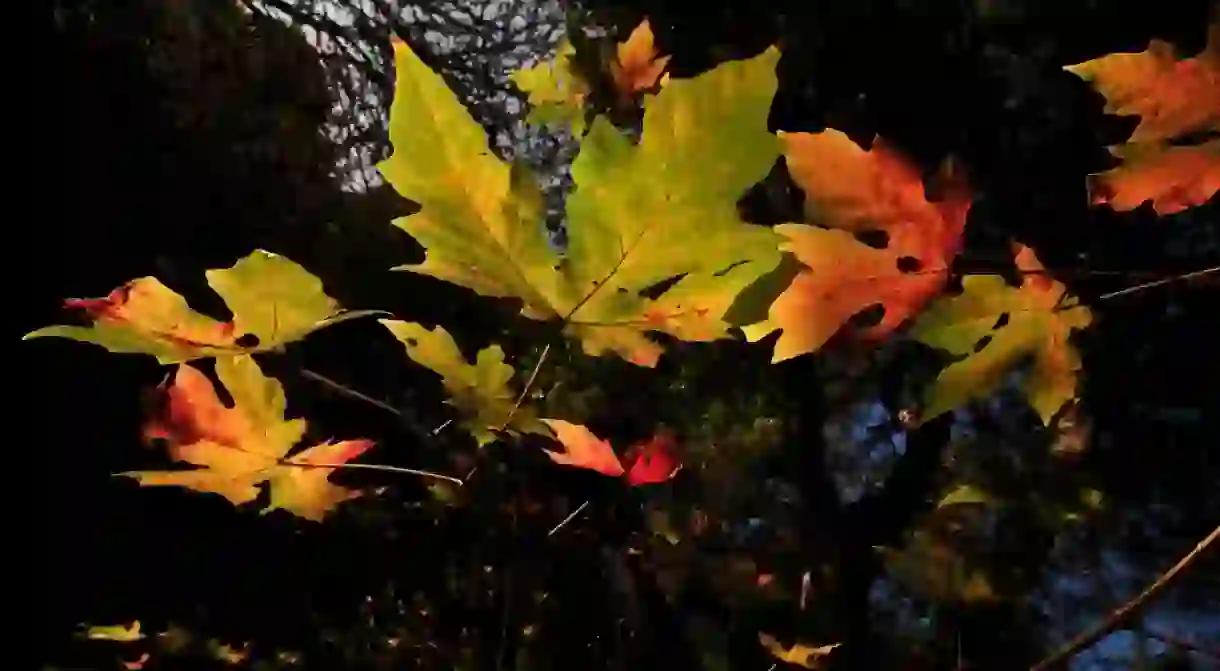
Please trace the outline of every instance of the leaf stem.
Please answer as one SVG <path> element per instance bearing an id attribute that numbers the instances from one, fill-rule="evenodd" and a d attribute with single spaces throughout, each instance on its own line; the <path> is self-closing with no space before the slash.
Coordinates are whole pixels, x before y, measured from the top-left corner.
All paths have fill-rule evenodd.
<path id="1" fill-rule="evenodd" d="M 399 409 L 388 403 L 365 394 L 309 369 L 300 368 L 302 376 L 320 383 L 339 393 L 372 405 L 391 413 L 401 418 L 403 414 Z"/>
<path id="2" fill-rule="evenodd" d="M 373 470 L 412 475 L 447 481 L 460 486 L 464 484 L 463 480 L 456 477 L 415 469 L 377 464 L 349 463 L 301 463 L 288 460 L 281 460 L 279 465 L 306 468 L 333 468 Z"/>
<path id="3" fill-rule="evenodd" d="M 1029 671 L 1047 671 L 1059 667 L 1076 655 L 1094 645 L 1111 633 L 1117 630 L 1181 576 L 1220 536 L 1220 526 L 1216 526 L 1207 537 L 1197 544 L 1195 548 L 1182 557 L 1177 563 L 1139 594 L 1114 611 L 1103 621 L 1091 629 L 1081 633 L 1044 659 L 1032 667 Z"/>
<path id="4" fill-rule="evenodd" d="M 587 500 L 579 506 L 548 532 L 547 537 L 551 537 L 579 515 L 583 511 L 590 505 L 590 501 Z"/>
<path id="5" fill-rule="evenodd" d="M 1199 278 L 1220 271 L 1220 266 L 1215 266 L 1209 268 L 1180 275 L 1165 278 L 1136 285 L 1104 294 L 1098 297 L 1099 301 L 1131 294 L 1144 290 L 1157 287 L 1175 282 Z"/>

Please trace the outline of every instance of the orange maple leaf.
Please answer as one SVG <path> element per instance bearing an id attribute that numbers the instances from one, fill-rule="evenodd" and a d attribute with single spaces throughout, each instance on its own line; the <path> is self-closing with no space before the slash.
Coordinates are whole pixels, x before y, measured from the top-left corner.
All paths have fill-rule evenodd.
<path id="1" fill-rule="evenodd" d="M 1206 203 L 1220 188 L 1220 140 L 1213 140 L 1197 145 L 1164 147 L 1160 146 L 1125 145 L 1113 151 L 1124 160 L 1121 166 L 1089 177 L 1089 190 L 1093 204 L 1105 204 L 1118 211 L 1130 211 L 1150 200 L 1158 215 L 1169 215 Z"/>
<path id="2" fill-rule="evenodd" d="M 616 57 L 610 64 L 611 73 L 616 90 L 622 98 L 629 98 L 638 92 L 648 90 L 657 86 L 671 56 L 658 57 L 653 35 L 649 21 L 646 17 L 631 33 L 626 41 L 618 44 L 616 50 Z"/>
<path id="3" fill-rule="evenodd" d="M 1209 130 L 1220 130 L 1220 22 L 1213 22 L 1209 27 L 1207 47 L 1195 57 L 1183 59 L 1176 58 L 1172 44 L 1154 38 L 1144 51 L 1135 53 L 1114 53 L 1064 68 L 1090 82 L 1107 101 L 1106 112 L 1121 115 L 1139 115 L 1140 121 L 1128 141 L 1133 142 L 1158 141 L 1185 134 Z"/>
<path id="4" fill-rule="evenodd" d="M 175 486 L 218 494 L 237 506 L 257 499 L 260 483 L 270 483 L 270 505 L 264 510 L 284 509 L 306 519 L 317 521 L 342 502 L 360 494 L 332 484 L 327 479 L 336 467 L 358 456 L 372 446 L 372 440 L 353 440 L 317 444 L 290 457 L 286 455 L 303 436 L 306 426 L 304 419 L 284 420 L 285 401 L 282 388 L 276 380 L 263 376 L 251 357 L 243 355 L 216 360 L 217 373 L 234 401 L 234 407 L 225 407 L 209 380 L 202 372 L 188 365 L 180 365 L 171 384 L 164 388 L 164 405 L 160 414 L 145 424 L 144 438 L 165 440 L 172 459 L 203 467 L 191 470 L 125 472 L 118 475 L 132 477 L 144 486 Z"/>
<path id="5" fill-rule="evenodd" d="M 556 438 L 564 448 L 563 452 L 547 450 L 546 454 L 555 463 L 595 471 L 611 477 L 625 477 L 631 486 L 662 483 L 673 478 L 681 468 L 673 453 L 676 442 L 674 435 L 667 431 L 659 432 L 650 439 L 633 445 L 628 451 L 629 466 L 625 468 L 609 442 L 599 438 L 585 426 L 557 419 L 544 419 L 545 423 L 556 433 Z"/>
<path id="6" fill-rule="evenodd" d="M 765 321 L 742 328 L 748 339 L 755 342 L 775 330 L 782 330 L 772 360 L 777 362 L 819 349 L 856 314 L 876 304 L 885 309 L 880 322 L 856 331 L 857 336 L 868 341 L 883 338 L 916 313 L 944 287 L 952 260 L 961 249 L 962 233 L 972 199 L 964 180 L 949 160 L 942 167 L 940 178 L 946 195 L 936 203 L 928 200 L 919 169 L 877 137 L 867 151 L 838 130 L 829 129 L 818 133 L 780 133 L 787 164 L 794 181 L 804 191 L 807 217 L 827 228 L 798 224 L 779 225 L 774 229 L 789 239 L 780 248 L 792 254 L 804 267 L 771 305 Z M 885 247 L 877 248 L 861 242 L 854 234 L 869 231 L 885 232 Z"/>

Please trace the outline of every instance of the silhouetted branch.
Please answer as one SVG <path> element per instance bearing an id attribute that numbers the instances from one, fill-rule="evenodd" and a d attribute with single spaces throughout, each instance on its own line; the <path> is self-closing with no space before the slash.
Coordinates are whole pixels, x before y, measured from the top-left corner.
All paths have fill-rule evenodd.
<path id="1" fill-rule="evenodd" d="M 1091 629 L 1075 637 L 1042 661 L 1032 667 L 1029 671 L 1048 671 L 1066 664 L 1074 656 L 1094 645 L 1113 632 L 1119 629 L 1143 608 L 1181 576 L 1220 536 L 1220 526 L 1217 526 L 1207 537 L 1142 592 L 1114 611 L 1102 622 Z"/>

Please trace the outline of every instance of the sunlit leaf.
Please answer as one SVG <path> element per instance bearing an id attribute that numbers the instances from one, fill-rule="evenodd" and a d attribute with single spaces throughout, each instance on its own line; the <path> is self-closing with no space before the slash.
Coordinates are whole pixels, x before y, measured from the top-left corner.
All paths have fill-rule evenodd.
<path id="1" fill-rule="evenodd" d="M 1220 129 L 1220 23 L 1214 22 L 1209 28 L 1208 43 L 1203 51 L 1191 58 L 1178 58 L 1172 44 L 1154 38 L 1144 51 L 1135 53 L 1114 53 L 1064 68 L 1089 82 L 1107 100 L 1106 113 L 1140 116 L 1140 121 L 1128 141 L 1133 142 L 1159 141 L 1190 133 Z"/>
<path id="2" fill-rule="evenodd" d="M 464 414 L 461 425 L 475 437 L 480 446 L 495 440 L 495 431 L 504 430 L 511 434 L 534 433 L 550 436 L 550 431 L 536 416 L 534 409 L 527 404 L 514 408 L 518 395 L 510 385 L 515 370 L 504 361 L 504 351 L 496 344 L 480 350 L 473 365 L 468 363 L 448 332 L 439 326 L 430 330 L 417 323 L 384 319 L 379 321 L 403 344 L 410 359 L 442 376 L 444 386 L 448 394 L 447 402 Z"/>
<path id="3" fill-rule="evenodd" d="M 145 635 L 141 632 L 141 624 L 138 619 L 127 625 L 100 625 L 88 627 L 84 635 L 89 639 L 96 640 L 106 640 L 120 642 L 132 642 L 143 639 Z"/>
<path id="4" fill-rule="evenodd" d="M 611 444 L 599 438 L 585 426 L 557 419 L 544 419 L 545 423 L 554 431 L 555 437 L 563 448 L 563 452 L 547 450 L 546 455 L 557 464 L 592 470 L 613 477 L 626 476 L 628 483 L 633 486 L 662 483 L 672 479 L 681 468 L 673 453 L 674 439 L 672 435 L 664 432 L 631 448 L 628 455 L 629 466 L 625 468 Z"/>
<path id="5" fill-rule="evenodd" d="M 537 185 L 515 178 L 509 166 L 490 153 L 484 132 L 437 75 L 427 68 L 403 41 L 395 41 L 397 84 L 391 112 L 390 134 L 395 154 L 378 166 L 398 193 L 421 204 L 421 212 L 394 221 L 428 250 L 422 264 L 401 267 L 460 285 L 487 296 L 520 299 L 524 316 L 541 320 L 563 319 L 566 333 L 580 340 L 589 355 L 613 352 L 637 365 L 654 366 L 663 349 L 644 333 L 657 330 L 685 340 L 705 341 L 728 336 L 728 325 L 721 318 L 741 289 L 778 264 L 777 236 L 767 228 L 745 224 L 739 217 L 736 203 L 746 190 L 765 176 L 777 157 L 777 140 L 767 129 L 768 112 L 776 84 L 774 69 L 780 53 L 774 47 L 751 59 L 728 62 L 695 78 L 672 81 L 646 104 L 642 139 L 637 146 L 602 118 L 595 121 L 571 170 L 577 187 L 568 201 L 568 249 L 563 257 L 551 248 L 543 232 Z M 678 281 L 657 298 L 643 293 L 666 280 Z"/>
<path id="6" fill-rule="evenodd" d="M 868 339 L 883 338 L 921 309 L 943 289 L 952 260 L 960 250 L 962 233 L 971 201 L 964 182 L 948 161 L 941 172 L 946 194 L 938 201 L 929 201 L 919 169 L 879 139 L 866 151 L 840 131 L 829 129 L 819 133 L 782 133 L 785 159 L 793 179 L 805 194 L 806 214 L 812 222 L 829 228 L 798 224 L 782 224 L 775 229 L 787 238 L 781 249 L 792 254 L 801 265 L 799 273 L 769 307 L 766 320 L 742 328 L 747 338 L 754 342 L 777 330 L 781 331 L 772 359 L 777 362 L 819 349 L 854 316 L 875 305 L 885 309 L 879 323 L 857 330 L 856 336 Z M 868 231 L 884 233 L 886 242 L 880 249 L 861 242 L 854 234 Z"/>
<path id="7" fill-rule="evenodd" d="M 307 424 L 301 419 L 284 420 L 285 402 L 282 386 L 273 378 L 265 377 L 249 355 L 217 359 L 216 372 L 234 402 L 232 409 L 223 405 L 205 374 L 187 364 L 180 365 L 171 384 L 165 390 L 165 411 L 145 424 L 144 436 L 165 441 L 173 459 L 202 467 L 193 470 L 125 472 L 118 475 L 134 478 L 143 486 L 176 486 L 220 495 L 236 505 L 252 502 L 258 495 L 258 484 L 270 483 L 270 503 L 266 510 L 283 509 L 304 518 L 317 521 L 342 502 L 360 494 L 331 484 L 327 479 L 336 466 L 355 458 L 372 446 L 372 441 L 356 440 L 318 444 L 291 456 L 286 456 L 303 435 Z"/>
<path id="8" fill-rule="evenodd" d="M 377 311 L 346 311 L 325 294 L 320 280 L 298 265 L 282 256 L 257 250 L 227 269 L 209 270 L 206 274 L 209 285 L 223 298 L 233 315 L 232 322 L 221 322 L 191 309 L 184 298 L 151 276 L 133 280 L 100 299 L 71 299 L 65 302 L 69 308 L 82 310 L 93 322 L 88 326 L 59 325 L 40 328 L 23 338 L 59 337 L 97 344 L 112 352 L 150 354 L 163 363 L 176 363 L 204 357 L 230 356 L 276 349 L 336 322 L 373 314 Z"/>
<path id="9" fill-rule="evenodd" d="M 827 645 L 813 646 L 797 642 L 790 647 L 786 648 L 774 637 L 764 633 L 759 633 L 759 642 L 771 655 L 780 661 L 810 669 L 816 669 L 820 668 L 828 655 L 841 645 L 837 643 Z"/>
<path id="10" fill-rule="evenodd" d="M 1196 145 L 1170 146 L 1154 143 L 1122 145 L 1113 149 L 1113 153 L 1123 160 L 1122 164 L 1110 170 L 1090 176 L 1089 185 L 1093 204 L 1104 204 L 1118 211 L 1130 211 L 1150 201 L 1159 215 L 1169 215 L 1207 203 L 1220 188 L 1220 138 Z"/>

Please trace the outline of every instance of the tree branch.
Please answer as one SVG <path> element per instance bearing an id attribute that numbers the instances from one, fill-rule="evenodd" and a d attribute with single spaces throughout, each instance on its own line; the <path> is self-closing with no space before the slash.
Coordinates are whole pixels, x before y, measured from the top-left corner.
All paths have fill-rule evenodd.
<path id="1" fill-rule="evenodd" d="M 1175 564 L 1142 592 L 1114 611 L 1103 621 L 1091 629 L 1078 635 L 1033 667 L 1029 671 L 1046 671 L 1063 666 L 1074 656 L 1094 645 L 1113 632 L 1119 629 L 1183 574 L 1220 536 L 1220 526 L 1217 526 L 1211 533 Z"/>

